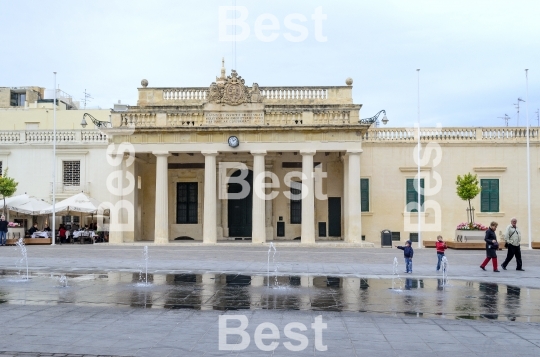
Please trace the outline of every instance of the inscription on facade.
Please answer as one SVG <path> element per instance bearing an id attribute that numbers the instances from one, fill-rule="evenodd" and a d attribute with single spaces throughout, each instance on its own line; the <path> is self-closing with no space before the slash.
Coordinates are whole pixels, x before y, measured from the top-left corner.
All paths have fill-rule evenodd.
<path id="1" fill-rule="evenodd" d="M 219 113 L 206 113 L 205 116 L 206 124 L 211 125 L 264 125 L 264 113 L 233 113 L 221 112 Z"/>

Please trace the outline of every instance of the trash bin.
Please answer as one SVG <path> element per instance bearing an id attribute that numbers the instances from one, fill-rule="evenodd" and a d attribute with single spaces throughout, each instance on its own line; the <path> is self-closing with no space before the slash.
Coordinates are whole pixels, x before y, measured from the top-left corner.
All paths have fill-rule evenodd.
<path id="1" fill-rule="evenodd" d="M 381 247 L 392 247 L 392 234 L 390 230 L 385 230 L 381 231 Z"/>

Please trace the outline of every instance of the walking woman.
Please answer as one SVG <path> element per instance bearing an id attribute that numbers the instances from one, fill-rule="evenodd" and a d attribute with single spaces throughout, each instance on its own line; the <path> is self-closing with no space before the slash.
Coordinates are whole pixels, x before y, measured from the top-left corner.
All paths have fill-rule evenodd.
<path id="1" fill-rule="evenodd" d="M 490 226 L 487 230 L 485 235 L 486 249 L 486 258 L 483 262 L 480 267 L 481 269 L 486 270 L 485 268 L 491 259 L 493 259 L 493 272 L 499 272 L 497 265 L 497 256 L 496 252 L 499 247 L 496 236 L 495 232 L 498 225 L 498 223 L 493 221 Z"/>

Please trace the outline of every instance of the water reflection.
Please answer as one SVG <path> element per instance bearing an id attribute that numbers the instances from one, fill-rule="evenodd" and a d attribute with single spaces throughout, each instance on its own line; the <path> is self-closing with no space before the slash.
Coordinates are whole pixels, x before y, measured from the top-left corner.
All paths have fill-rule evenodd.
<path id="1" fill-rule="evenodd" d="M 57 280 L 43 274 L 32 276 L 31 282 L 20 284 L 10 274 L 0 276 L 0 303 L 23 304 L 95 304 L 136 308 L 149 308 L 219 310 L 271 309 L 394 313 L 418 316 L 440 316 L 456 318 L 478 318 L 540 321 L 540 305 L 521 302 L 523 298 L 534 300 L 540 298 L 540 290 L 530 289 L 530 296 L 522 296 L 520 288 L 492 283 L 453 281 L 451 286 L 445 285 L 443 279 L 421 279 L 405 278 L 402 292 L 389 289 L 392 285 L 391 279 L 371 279 L 356 277 L 322 276 L 272 276 L 270 282 L 266 275 L 212 274 L 148 274 L 150 286 L 140 284 L 138 273 L 109 272 L 105 274 L 70 275 L 69 287 L 59 287 Z"/>
<path id="2" fill-rule="evenodd" d="M 498 303 L 498 294 L 499 288 L 498 284 L 490 283 L 479 283 L 479 289 L 482 294 L 480 298 L 481 302 L 480 306 L 483 312 L 480 316 L 490 319 L 498 319 L 498 311 L 497 307 Z"/>
<path id="3" fill-rule="evenodd" d="M 520 296 L 521 290 L 519 287 L 511 286 L 507 286 L 506 301 L 505 305 L 507 306 L 509 314 L 507 316 L 511 321 L 515 321 L 518 314 L 519 309 L 520 305 Z"/>

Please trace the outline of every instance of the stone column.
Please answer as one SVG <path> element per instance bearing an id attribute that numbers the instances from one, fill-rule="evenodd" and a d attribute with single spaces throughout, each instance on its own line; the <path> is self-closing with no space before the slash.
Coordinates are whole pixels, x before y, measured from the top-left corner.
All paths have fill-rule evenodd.
<path id="1" fill-rule="evenodd" d="M 265 201 L 264 197 L 265 191 L 263 188 L 264 180 L 265 160 L 266 150 L 257 150 L 250 153 L 254 156 L 253 171 L 253 188 L 252 221 L 252 243 L 266 243 L 265 212 Z"/>
<path id="2" fill-rule="evenodd" d="M 216 222 L 217 226 L 216 239 L 223 239 L 223 234 L 222 215 L 222 205 L 223 201 L 220 197 L 219 192 L 220 189 L 218 180 L 216 180 L 217 193 L 216 196 Z M 216 169 L 219 175 L 219 163 L 216 164 Z"/>
<path id="3" fill-rule="evenodd" d="M 169 243 L 169 229 L 168 218 L 169 214 L 168 209 L 168 161 L 167 157 L 170 156 L 170 152 L 164 151 L 162 152 L 152 152 L 156 157 L 156 183 L 155 206 L 155 224 L 154 243 L 161 244 Z"/>
<path id="4" fill-rule="evenodd" d="M 202 153 L 205 157 L 205 167 L 204 190 L 203 224 L 203 243 L 211 244 L 217 242 L 216 199 L 217 192 L 216 191 L 216 161 L 217 151 L 203 151 Z"/>
<path id="5" fill-rule="evenodd" d="M 348 207 L 347 214 L 348 223 L 346 227 L 347 233 L 346 238 L 346 242 L 353 243 L 361 243 L 362 228 L 361 217 L 361 203 L 360 180 L 360 155 L 362 152 L 361 148 L 356 150 L 347 150 L 348 162 L 348 181 L 347 204 Z"/>
<path id="6" fill-rule="evenodd" d="M 265 201 L 265 210 L 266 232 L 266 239 L 269 240 L 273 240 L 274 236 L 273 221 L 273 199 L 270 199 Z M 273 163 L 268 163 L 270 164 L 265 165 L 265 169 L 269 172 L 272 172 L 273 167 Z M 266 190 L 266 194 L 268 195 L 272 193 L 272 188 L 267 188 Z"/>
<path id="7" fill-rule="evenodd" d="M 344 241 L 347 241 L 348 237 L 348 231 L 347 229 L 349 220 L 348 219 L 348 186 L 349 188 L 348 181 L 349 183 L 348 176 L 348 162 L 349 157 L 346 155 L 342 156 L 343 162 L 343 174 L 344 172 L 343 181 L 343 225 L 342 236 Z"/>
<path id="8" fill-rule="evenodd" d="M 302 198 L 301 227 L 301 243 L 315 243 L 315 234 L 314 221 L 315 217 L 314 206 L 314 187 L 313 166 L 315 150 L 301 150 L 300 152 L 302 156 L 302 172 L 305 178 L 302 181 L 303 185 L 302 189 L 307 189 L 307 194 L 302 191 L 303 200 Z"/>

